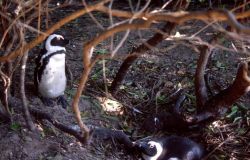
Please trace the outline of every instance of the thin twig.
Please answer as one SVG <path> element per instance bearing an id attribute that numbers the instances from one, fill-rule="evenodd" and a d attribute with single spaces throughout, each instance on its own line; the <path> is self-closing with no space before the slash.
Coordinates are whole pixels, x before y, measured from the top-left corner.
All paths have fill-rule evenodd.
<path id="1" fill-rule="evenodd" d="M 35 126 L 34 125 L 28 109 L 28 105 L 26 96 L 25 91 L 25 75 L 26 65 L 28 57 L 28 52 L 26 52 L 23 57 L 22 59 L 21 66 L 21 72 L 20 81 L 21 85 L 20 89 L 21 97 L 23 105 L 23 111 L 26 122 L 27 125 L 30 130 L 33 131 L 35 130 Z"/>
<path id="2" fill-rule="evenodd" d="M 86 9 L 82 9 L 73 13 L 70 15 L 62 19 L 58 22 L 56 23 L 47 30 L 44 33 L 47 35 L 49 35 L 53 33 L 53 32 L 69 22 L 85 14 L 89 11 L 90 12 L 96 10 L 101 6 L 106 3 L 110 1 L 111 0 L 104 0 L 96 4 L 89 6 L 88 5 L 88 10 Z M 17 56 L 21 56 L 25 53 L 24 52 L 33 48 L 37 45 L 44 41 L 46 38 L 46 36 L 45 35 L 41 35 L 23 47 L 23 52 L 21 52 L 20 48 L 17 49 L 5 56 L 1 56 L 0 58 L 0 62 L 9 61 L 17 57 Z"/>

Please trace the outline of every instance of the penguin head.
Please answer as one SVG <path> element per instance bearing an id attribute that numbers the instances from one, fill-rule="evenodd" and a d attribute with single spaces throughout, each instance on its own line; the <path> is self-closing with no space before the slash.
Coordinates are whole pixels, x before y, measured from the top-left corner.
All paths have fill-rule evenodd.
<path id="1" fill-rule="evenodd" d="M 141 153 L 142 153 L 143 158 L 146 159 L 156 159 L 161 155 L 163 151 L 163 147 L 161 143 L 159 142 L 154 141 L 150 140 L 151 141 L 143 142 L 138 142 L 138 144 L 136 144 L 136 145 Z"/>
<path id="2" fill-rule="evenodd" d="M 136 149 L 141 153 L 144 160 L 179 160 L 183 159 L 188 160 L 195 160 L 200 159 L 204 156 L 204 151 L 203 147 L 190 139 L 185 137 L 175 136 L 163 136 L 159 137 L 147 137 L 142 139 L 136 140 L 138 141 L 133 142 Z"/>
<path id="3" fill-rule="evenodd" d="M 45 49 L 49 52 L 55 52 L 61 50 L 66 50 L 65 47 L 69 42 L 70 41 L 66 39 L 65 40 L 63 36 L 57 34 L 53 34 L 49 36 L 46 40 L 45 45 Z"/>

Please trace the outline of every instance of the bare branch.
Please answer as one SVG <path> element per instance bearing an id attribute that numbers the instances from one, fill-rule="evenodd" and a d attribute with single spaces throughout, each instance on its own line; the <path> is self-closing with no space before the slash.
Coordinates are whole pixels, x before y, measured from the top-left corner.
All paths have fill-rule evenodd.
<path id="1" fill-rule="evenodd" d="M 204 107 L 204 106 L 208 99 L 207 90 L 205 79 L 205 77 L 204 77 L 207 64 L 210 57 L 211 53 L 213 49 L 213 48 L 206 46 L 201 46 L 200 51 L 199 59 L 198 59 L 196 72 L 195 75 L 195 85 L 196 101 L 197 107 L 200 108 Z M 210 42 L 211 46 L 212 45 L 217 43 L 217 41 L 221 35 L 222 34 L 218 34 L 214 36 Z"/>
<path id="2" fill-rule="evenodd" d="M 22 59 L 21 66 L 21 74 L 20 79 L 21 85 L 20 89 L 21 97 L 23 105 L 23 111 L 26 122 L 27 125 L 30 130 L 33 131 L 35 130 L 35 126 L 34 125 L 31 117 L 29 112 L 27 100 L 25 92 L 25 77 L 26 65 L 28 57 L 28 52 L 26 52 L 23 57 Z"/>
<path id="3" fill-rule="evenodd" d="M 51 115 L 48 113 L 32 108 L 33 109 L 29 109 L 31 114 L 37 119 L 40 120 L 47 120 L 51 123 L 57 128 L 62 131 L 71 135 L 72 135 L 80 141 L 80 142 L 85 143 L 85 140 L 84 139 L 79 132 L 78 132 L 72 128 L 63 124 L 57 120 Z"/>
<path id="4" fill-rule="evenodd" d="M 117 31 L 113 31 L 115 33 L 129 29 L 139 29 L 148 28 L 152 22 L 156 20 L 161 21 L 169 21 L 175 23 L 182 23 L 186 21 L 194 19 L 206 21 L 209 20 L 222 21 L 226 21 L 234 28 L 239 32 L 250 34 L 250 29 L 244 26 L 237 22 L 236 18 L 239 19 L 244 18 L 250 16 L 250 11 L 245 11 L 247 12 L 240 13 L 235 16 L 230 12 L 225 10 L 214 10 L 206 11 L 188 12 L 184 12 L 162 13 L 144 13 L 144 12 L 140 14 L 135 17 L 132 13 L 123 11 L 116 11 L 114 10 L 111 14 L 115 16 L 130 18 L 132 17 L 137 18 L 145 18 L 149 20 L 143 25 L 132 26 L 134 25 L 128 26 L 120 26 L 121 28 Z M 83 9 L 79 11 L 77 11 L 70 15 L 64 18 L 55 24 L 49 29 L 45 33 L 49 35 L 62 26 L 70 21 L 75 19 L 82 15 L 95 10 L 103 11 L 109 14 L 109 8 L 102 6 L 111 0 L 105 0 L 101 2 L 94 5 L 89 6 L 87 9 Z M 38 44 L 42 42 L 47 36 L 41 35 L 34 40 L 28 44 L 24 46 L 24 52 L 34 47 Z M 18 56 L 24 54 L 18 49 L 8 55 L 0 57 L 0 62 L 10 60 Z M 111 35 L 105 35 L 109 37 Z"/>
<path id="5" fill-rule="evenodd" d="M 97 10 L 98 8 L 99 7 L 106 3 L 110 1 L 111 0 L 104 0 L 94 5 L 88 6 L 88 9 L 84 9 L 77 11 L 66 17 L 61 20 L 52 26 L 48 30 L 44 32 L 47 35 L 49 35 L 53 33 L 53 32 L 61 27 L 67 23 L 85 14 L 89 11 Z M 9 61 L 17 57 L 18 56 L 22 56 L 26 51 L 31 49 L 33 48 L 44 40 L 45 40 L 47 36 L 43 35 L 41 35 L 23 47 L 23 52 L 21 52 L 21 50 L 19 48 L 9 54 L 5 56 L 0 57 L 0 62 Z"/>
<path id="6" fill-rule="evenodd" d="M 243 95 L 247 93 L 250 89 L 250 79 L 249 75 L 250 71 L 249 68 L 250 63 L 248 62 L 245 62 L 241 63 L 238 69 L 237 75 L 232 85 L 230 85 L 230 86 L 213 97 L 206 102 L 205 108 L 209 110 L 210 107 L 213 110 L 217 108 L 226 107 L 230 106 L 238 99 Z"/>
<path id="7" fill-rule="evenodd" d="M 136 48 L 134 48 L 130 54 L 125 60 L 122 64 L 118 71 L 116 76 L 113 81 L 110 88 L 111 92 L 115 92 L 117 88 L 121 83 L 125 76 L 128 69 L 139 56 L 141 54 L 151 49 L 146 45 L 155 46 L 159 43 L 169 35 L 171 31 L 175 28 L 176 25 L 172 23 L 168 23 L 162 28 L 162 32 L 166 32 L 165 35 L 165 36 L 159 33 L 157 33 L 145 43 Z M 138 53 L 139 54 L 134 54 L 134 53 Z"/>

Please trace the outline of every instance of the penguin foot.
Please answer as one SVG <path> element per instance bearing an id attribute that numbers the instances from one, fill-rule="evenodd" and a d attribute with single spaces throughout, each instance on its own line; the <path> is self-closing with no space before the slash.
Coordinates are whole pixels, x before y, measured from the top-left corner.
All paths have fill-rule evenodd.
<path id="1" fill-rule="evenodd" d="M 51 107 L 53 107 L 55 105 L 53 100 L 50 98 L 41 97 L 41 99 L 44 105 Z"/>
<path id="2" fill-rule="evenodd" d="M 60 104 L 65 110 L 69 104 L 63 95 L 61 97 L 60 95 L 57 99 L 57 104 Z"/>

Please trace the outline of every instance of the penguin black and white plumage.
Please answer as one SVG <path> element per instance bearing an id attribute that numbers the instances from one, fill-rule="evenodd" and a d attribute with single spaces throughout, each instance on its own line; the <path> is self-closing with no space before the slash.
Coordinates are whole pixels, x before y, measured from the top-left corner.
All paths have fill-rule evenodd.
<path id="1" fill-rule="evenodd" d="M 173 136 L 168 136 L 170 137 L 151 138 L 137 142 L 133 142 L 135 143 L 135 145 L 142 154 L 143 159 L 146 160 L 200 160 L 202 157 L 204 152 L 202 147 L 198 144 L 190 139 L 185 137 Z"/>
<path id="2" fill-rule="evenodd" d="M 65 62 L 66 50 L 65 46 L 70 42 L 62 36 L 57 34 L 52 34 L 47 38 L 45 42 L 44 47 L 41 51 L 40 54 L 36 60 L 36 65 L 34 77 L 34 81 L 36 89 L 38 92 L 42 97 L 43 102 L 48 105 L 51 105 L 51 99 L 53 99 L 57 98 L 59 103 L 65 108 L 66 108 L 67 104 L 67 102 L 63 96 L 64 96 L 64 92 L 66 88 L 66 80 L 67 82 L 65 71 Z"/>

